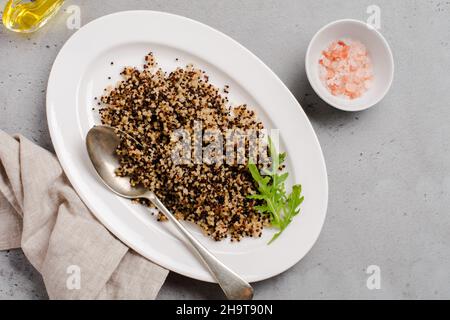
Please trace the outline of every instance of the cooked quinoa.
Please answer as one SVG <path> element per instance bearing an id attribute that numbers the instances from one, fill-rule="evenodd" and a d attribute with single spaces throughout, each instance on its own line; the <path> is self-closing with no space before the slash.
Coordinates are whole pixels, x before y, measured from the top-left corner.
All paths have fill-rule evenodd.
<path id="1" fill-rule="evenodd" d="M 157 66 L 154 56 L 151 52 L 145 58 L 146 62 L 142 70 L 135 68 L 127 67 L 122 72 L 123 79 L 114 88 L 107 90 L 101 98 L 102 107 L 99 111 L 102 123 L 119 129 L 131 135 L 123 137 L 117 150 L 120 160 L 120 166 L 116 171 L 117 175 L 130 177 L 130 185 L 142 185 L 155 193 L 166 206 L 178 219 L 192 222 L 200 226 L 204 233 L 216 240 L 220 240 L 230 235 L 232 241 L 239 241 L 243 236 L 260 237 L 263 227 L 269 223 L 268 217 L 255 210 L 256 201 L 245 198 L 247 195 L 255 193 L 256 189 L 246 164 L 231 164 L 224 162 L 220 164 L 195 163 L 175 164 L 171 157 L 176 141 L 170 138 L 176 129 L 184 129 L 190 133 L 194 133 L 194 121 L 201 121 L 203 130 L 210 129 L 219 129 L 222 133 L 229 129 L 262 129 L 264 125 L 256 119 L 255 113 L 244 105 L 230 107 L 227 97 L 229 86 L 221 90 L 211 84 L 205 72 L 190 65 L 167 73 Z M 158 220 L 166 220 L 160 213 Z M 202 141 L 205 146 L 209 141 Z"/>

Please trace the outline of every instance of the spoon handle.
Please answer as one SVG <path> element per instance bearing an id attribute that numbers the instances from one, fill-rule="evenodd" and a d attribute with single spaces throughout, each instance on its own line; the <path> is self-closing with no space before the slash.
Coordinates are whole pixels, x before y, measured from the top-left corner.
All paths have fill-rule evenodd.
<path id="1" fill-rule="evenodd" d="M 198 241 L 174 216 L 153 193 L 146 195 L 146 198 L 152 202 L 177 228 L 179 232 L 185 236 L 192 248 L 196 251 L 203 262 L 207 267 L 222 289 L 229 300 L 250 300 L 253 296 L 253 289 L 249 284 L 233 271 L 226 266 L 221 262 Z"/>

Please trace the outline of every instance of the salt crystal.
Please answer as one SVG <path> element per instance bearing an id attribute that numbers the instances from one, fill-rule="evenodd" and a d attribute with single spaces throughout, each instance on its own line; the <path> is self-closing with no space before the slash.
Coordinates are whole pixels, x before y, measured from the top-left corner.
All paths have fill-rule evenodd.
<path id="1" fill-rule="evenodd" d="M 327 88 L 333 95 L 347 98 L 348 99 L 355 99 L 361 96 L 370 88 L 373 77 L 372 64 L 367 50 L 363 44 L 358 41 L 348 40 L 333 41 L 326 50 L 322 52 L 322 56 L 319 62 L 319 73 L 321 80 Z"/>

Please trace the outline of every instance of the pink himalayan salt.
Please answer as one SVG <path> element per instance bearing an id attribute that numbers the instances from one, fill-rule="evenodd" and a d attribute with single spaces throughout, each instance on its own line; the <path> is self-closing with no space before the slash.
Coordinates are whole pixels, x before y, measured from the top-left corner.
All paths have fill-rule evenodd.
<path id="1" fill-rule="evenodd" d="M 319 69 L 320 79 L 328 90 L 335 96 L 343 97 L 349 99 L 355 99 L 362 96 L 370 87 L 373 79 L 373 75 L 372 64 L 369 55 L 365 46 L 358 41 L 348 40 L 339 40 L 331 43 L 327 49 L 322 52 L 322 56 L 319 62 Z"/>

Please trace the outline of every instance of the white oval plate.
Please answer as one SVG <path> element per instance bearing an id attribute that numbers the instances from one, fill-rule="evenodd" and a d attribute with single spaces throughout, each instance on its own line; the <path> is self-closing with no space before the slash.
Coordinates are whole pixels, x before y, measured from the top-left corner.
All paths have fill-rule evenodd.
<path id="1" fill-rule="evenodd" d="M 280 129 L 281 146 L 288 154 L 287 166 L 290 173 L 291 181 L 302 183 L 305 197 L 300 214 L 274 243 L 267 245 L 274 231 L 267 228 L 260 239 L 245 239 L 239 243 L 215 242 L 202 235 L 196 227 L 189 224 L 189 228 L 205 246 L 227 265 L 250 282 L 262 280 L 277 275 L 294 265 L 310 250 L 319 235 L 326 213 L 328 194 L 327 175 L 321 148 L 311 125 L 299 104 L 287 88 L 272 71 L 250 52 L 231 38 L 205 25 L 183 17 L 165 13 L 149 11 L 127 11 L 104 16 L 84 26 L 67 41 L 56 58 L 49 78 L 47 94 L 47 114 L 49 129 L 56 153 L 68 178 L 84 202 L 107 228 L 127 245 L 150 260 L 172 271 L 200 280 L 214 282 L 213 278 L 179 237 L 170 224 L 157 222 L 147 209 L 116 196 L 105 187 L 97 176 L 89 160 L 85 146 L 85 138 L 88 131 L 93 125 L 99 123 L 94 97 L 101 95 L 105 87 L 118 81 L 120 72 L 124 66 L 143 66 L 145 53 L 152 51 L 161 67 L 167 71 L 191 62 L 210 74 L 211 82 L 219 86 L 230 84 L 230 99 L 234 104 L 246 102 L 254 108 L 266 127 Z"/>

